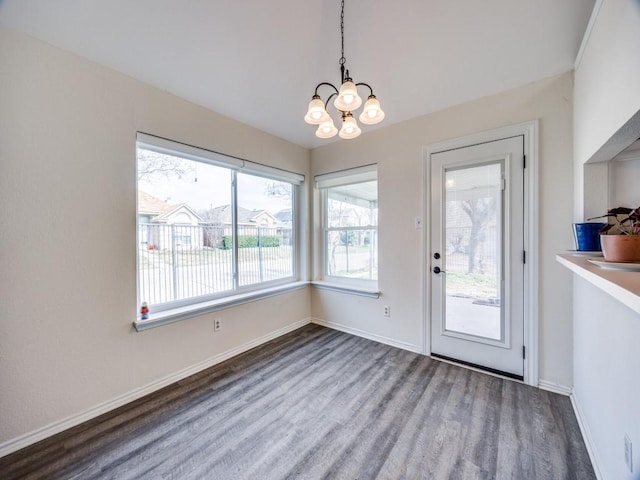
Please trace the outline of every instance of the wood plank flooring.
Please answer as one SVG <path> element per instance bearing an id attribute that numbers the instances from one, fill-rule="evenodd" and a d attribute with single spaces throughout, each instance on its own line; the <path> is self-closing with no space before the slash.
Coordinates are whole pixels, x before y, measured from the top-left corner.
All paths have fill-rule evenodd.
<path id="1" fill-rule="evenodd" d="M 555 394 L 472 371 L 378 343 L 311 324 L 107 414 L 0 459 L 1 479 L 159 479 L 436 479 L 575 479 L 586 480 L 595 478 L 569 399 Z"/>

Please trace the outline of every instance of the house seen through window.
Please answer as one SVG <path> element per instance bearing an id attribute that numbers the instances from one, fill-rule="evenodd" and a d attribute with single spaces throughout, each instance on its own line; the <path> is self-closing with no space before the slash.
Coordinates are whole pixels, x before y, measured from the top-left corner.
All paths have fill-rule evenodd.
<path id="1" fill-rule="evenodd" d="M 300 181 L 287 181 L 287 172 L 271 172 L 263 166 L 254 172 L 248 162 L 166 141 L 148 142 L 148 135 L 144 142 L 138 141 L 137 155 L 138 197 L 138 300 L 149 304 L 152 312 L 294 281 L 296 250 L 294 221 L 296 186 Z"/>

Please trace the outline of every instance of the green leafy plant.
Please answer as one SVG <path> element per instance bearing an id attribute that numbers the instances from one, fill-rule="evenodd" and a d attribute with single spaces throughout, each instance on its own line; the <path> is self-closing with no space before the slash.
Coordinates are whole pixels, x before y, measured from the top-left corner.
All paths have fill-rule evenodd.
<path id="1" fill-rule="evenodd" d="M 640 207 L 635 208 L 635 209 L 627 207 L 617 207 L 608 211 L 607 214 L 597 217 L 591 218 L 587 220 L 593 220 L 605 218 L 614 220 L 610 222 L 600 231 L 601 234 L 626 235 L 640 235 Z"/>

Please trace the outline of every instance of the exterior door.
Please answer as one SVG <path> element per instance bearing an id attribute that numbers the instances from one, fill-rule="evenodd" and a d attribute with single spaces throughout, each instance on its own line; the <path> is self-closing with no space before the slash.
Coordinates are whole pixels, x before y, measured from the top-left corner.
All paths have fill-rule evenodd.
<path id="1" fill-rule="evenodd" d="M 523 135 L 431 154 L 430 258 L 431 278 L 431 355 L 470 365 L 523 380 L 524 368 L 524 166 Z"/>

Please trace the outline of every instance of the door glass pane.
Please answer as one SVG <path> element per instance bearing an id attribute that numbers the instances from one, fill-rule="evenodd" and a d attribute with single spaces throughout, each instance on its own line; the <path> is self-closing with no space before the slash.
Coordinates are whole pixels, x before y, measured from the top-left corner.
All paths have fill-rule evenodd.
<path id="1" fill-rule="evenodd" d="M 445 170 L 445 209 L 444 216 L 445 238 L 445 330 L 496 340 L 503 340 L 504 333 L 501 296 L 502 270 L 502 162 Z"/>

